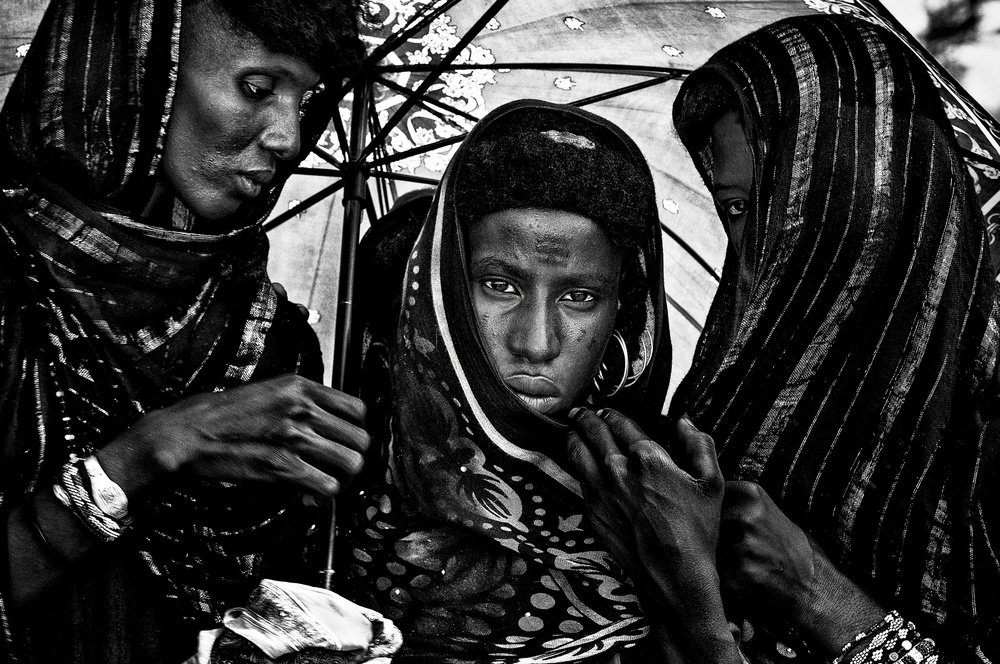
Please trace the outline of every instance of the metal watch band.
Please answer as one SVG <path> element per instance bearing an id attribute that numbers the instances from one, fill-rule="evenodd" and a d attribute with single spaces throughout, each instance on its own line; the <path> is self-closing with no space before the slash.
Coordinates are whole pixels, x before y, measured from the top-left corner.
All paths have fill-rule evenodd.
<path id="1" fill-rule="evenodd" d="M 91 455 L 83 459 L 84 466 L 89 477 L 91 494 L 94 504 L 106 515 L 117 521 L 128 521 L 128 500 L 126 494 L 120 486 L 108 477 L 95 456 Z"/>

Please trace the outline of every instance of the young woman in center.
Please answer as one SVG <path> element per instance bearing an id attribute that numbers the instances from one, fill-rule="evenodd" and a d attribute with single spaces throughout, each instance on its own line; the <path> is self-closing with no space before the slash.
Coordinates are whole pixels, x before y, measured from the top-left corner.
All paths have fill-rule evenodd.
<path id="1" fill-rule="evenodd" d="M 632 584 L 585 522 L 579 483 L 569 469 L 565 444 L 570 414 L 576 406 L 612 407 L 653 428 L 659 418 L 669 377 L 670 353 L 661 270 L 661 241 L 650 172 L 636 145 L 613 124 L 578 108 L 522 100 L 496 109 L 478 124 L 454 156 L 419 233 L 413 221 L 381 226 L 365 243 L 382 266 L 374 274 L 391 274 L 400 315 L 381 332 L 367 328 L 368 351 L 387 343 L 387 380 L 361 390 L 374 403 L 391 386 L 385 472 L 362 492 L 338 568 L 349 575 L 349 595 L 384 612 L 404 630 L 402 661 L 612 661 L 649 632 Z"/>

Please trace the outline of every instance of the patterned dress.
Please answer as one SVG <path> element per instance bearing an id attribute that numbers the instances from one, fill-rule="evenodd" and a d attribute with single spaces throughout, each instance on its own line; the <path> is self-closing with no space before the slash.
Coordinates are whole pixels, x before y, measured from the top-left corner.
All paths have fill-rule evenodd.
<path id="1" fill-rule="evenodd" d="M 366 388 L 372 397 L 391 386 L 391 436 L 386 451 L 389 468 L 357 498 L 352 528 L 342 540 L 339 570 L 350 577 L 343 590 L 360 603 L 373 606 L 396 622 L 405 635 L 399 661 L 470 662 L 537 662 L 604 661 L 632 647 L 649 631 L 633 587 L 585 523 L 580 485 L 567 469 L 565 425 L 529 409 L 500 381 L 479 338 L 469 290 L 463 226 L 456 214 L 455 184 L 469 146 L 530 116 L 547 118 L 549 130 L 560 130 L 573 121 L 573 133 L 626 155 L 648 179 L 650 174 L 634 143 L 612 125 L 586 111 L 525 100 L 500 107 L 483 119 L 451 162 L 429 214 L 416 234 L 404 218 L 400 228 L 386 227 L 368 241 L 400 248 L 382 257 L 389 269 L 400 309 L 381 325 L 395 333 L 380 384 Z M 659 226 L 651 200 L 636 263 L 642 267 L 635 277 L 646 284 L 646 306 L 633 329 L 654 339 L 652 364 L 639 382 L 609 399 L 596 398 L 595 407 L 612 406 L 651 426 L 659 419 L 670 367 L 669 337 L 665 322 Z M 379 354 L 379 334 L 369 326 L 369 357 Z"/>

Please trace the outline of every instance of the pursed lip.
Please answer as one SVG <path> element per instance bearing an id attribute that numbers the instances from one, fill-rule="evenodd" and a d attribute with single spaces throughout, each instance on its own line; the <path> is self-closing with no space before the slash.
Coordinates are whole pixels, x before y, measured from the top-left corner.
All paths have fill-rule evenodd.
<path id="1" fill-rule="evenodd" d="M 259 195 L 265 185 L 270 182 L 274 175 L 274 170 L 254 170 L 248 171 L 238 172 L 235 177 L 239 193 L 248 198 L 253 198 Z"/>
<path id="2" fill-rule="evenodd" d="M 505 378 L 504 382 L 513 391 L 518 394 L 536 398 L 559 397 L 561 392 L 558 386 L 550 379 L 544 376 L 524 374 L 516 374 Z"/>
<path id="3" fill-rule="evenodd" d="M 275 171 L 271 169 L 259 169 L 255 170 L 245 171 L 240 173 L 258 185 L 263 186 L 267 185 L 275 175 Z"/>

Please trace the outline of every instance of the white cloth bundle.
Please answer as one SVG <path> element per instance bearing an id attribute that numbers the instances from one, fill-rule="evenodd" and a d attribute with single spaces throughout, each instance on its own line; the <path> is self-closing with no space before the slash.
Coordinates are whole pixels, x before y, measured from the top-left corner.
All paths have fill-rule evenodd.
<path id="1" fill-rule="evenodd" d="M 299 584 L 265 579 L 250 596 L 247 606 L 229 609 L 223 617 L 223 628 L 203 631 L 199 636 L 198 652 L 184 664 L 219 664 L 238 661 L 296 663 L 295 653 L 309 651 L 308 661 L 326 664 L 353 664 L 357 663 L 388 664 L 402 643 L 402 635 L 392 622 L 374 611 L 358 605 L 328 590 Z"/>

